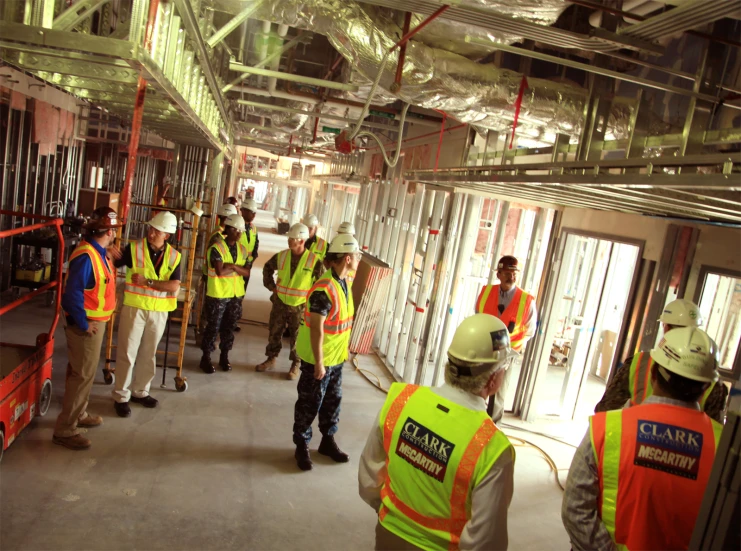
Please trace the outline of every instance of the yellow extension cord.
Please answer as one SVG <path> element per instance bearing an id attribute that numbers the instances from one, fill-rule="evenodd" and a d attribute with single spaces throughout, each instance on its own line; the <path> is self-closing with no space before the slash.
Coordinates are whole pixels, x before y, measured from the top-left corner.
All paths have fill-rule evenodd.
<path id="1" fill-rule="evenodd" d="M 565 489 L 559 478 L 559 471 L 569 469 L 559 469 L 551 456 L 540 447 L 530 441 L 517 437 L 508 435 L 509 439 L 520 443 L 514 447 L 531 447 L 537 449 L 548 464 L 555 477 L 556 483 L 563 492 Z M 360 368 L 356 357 L 353 356 L 352 363 L 356 370 L 377 389 L 387 394 L 388 390 L 384 388 L 378 375 L 368 370 Z M 515 430 L 528 431 L 525 429 L 521 429 L 514 427 L 508 427 Z M 372 375 L 375 379 L 377 383 L 372 380 L 368 375 Z"/>

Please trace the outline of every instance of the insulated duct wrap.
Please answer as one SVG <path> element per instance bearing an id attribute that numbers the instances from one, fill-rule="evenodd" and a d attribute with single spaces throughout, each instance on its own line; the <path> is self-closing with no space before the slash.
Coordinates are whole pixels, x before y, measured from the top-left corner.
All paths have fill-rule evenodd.
<path id="1" fill-rule="evenodd" d="M 407 50 L 399 99 L 420 107 L 443 110 L 460 121 L 499 131 L 511 129 L 521 76 L 515 72 L 477 63 L 457 54 L 428 46 L 419 42 L 409 41 Z M 254 17 L 323 34 L 364 78 L 372 80 L 377 75 L 383 56 L 396 42 L 402 30 L 388 18 L 382 18 L 376 24 L 358 3 L 351 0 L 273 0 L 256 11 Z M 535 78 L 529 78 L 529 87 L 523 99 L 519 123 L 525 135 L 536 138 L 548 131 L 573 134 L 578 130 L 586 97 L 586 90 Z M 398 53 L 394 52 L 389 58 L 378 91 L 387 93 L 393 82 Z M 236 14 L 242 8 L 242 3 L 234 0 L 213 0 L 219 8 Z"/>
<path id="2" fill-rule="evenodd" d="M 276 100 L 274 105 L 307 111 L 307 115 L 284 112 L 252 106 L 241 106 L 242 113 L 246 115 L 253 115 L 261 117 L 268 118 L 272 121 L 272 128 L 283 130 L 286 134 L 287 138 L 289 134 L 297 132 L 304 127 L 309 117 L 312 106 L 303 102 L 299 102 Z M 267 137 L 268 133 L 263 136 Z"/>

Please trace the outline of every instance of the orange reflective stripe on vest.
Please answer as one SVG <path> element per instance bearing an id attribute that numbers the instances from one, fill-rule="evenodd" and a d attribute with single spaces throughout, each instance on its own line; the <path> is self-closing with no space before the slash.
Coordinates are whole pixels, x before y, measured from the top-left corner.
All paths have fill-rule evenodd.
<path id="1" fill-rule="evenodd" d="M 500 319 L 509 328 L 511 348 L 519 352 L 525 343 L 526 335 L 525 316 L 529 311 L 534 297 L 517 286 L 514 295 L 506 309 L 500 314 L 498 307 L 500 285 L 485 285 L 482 289 L 477 300 L 476 312 L 490 314 Z"/>
<path id="2" fill-rule="evenodd" d="M 428 529 L 447 533 L 449 540 L 449 549 L 458 549 L 461 535 L 469 518 L 469 512 L 467 506 L 476 466 L 483 451 L 497 431 L 496 427 L 491 419 L 485 418 L 473 437 L 468 443 L 456 469 L 449 498 L 450 515 L 446 517 L 435 517 L 422 514 L 406 503 L 395 493 L 390 475 L 389 463 L 394 431 L 410 399 L 421 387 L 409 384 L 405 386 L 391 404 L 383 421 L 383 443 L 386 456 L 386 477 L 381 492 L 381 498 L 390 501 L 395 508 L 411 522 Z M 388 508 L 382 504 L 378 517 L 382 523 L 388 514 Z"/>
<path id="3" fill-rule="evenodd" d="M 599 515 L 617 546 L 626 549 L 687 549 L 710 475 L 722 426 L 700 411 L 673 405 L 651 403 L 625 409 L 600 413 L 590 418 L 590 436 L 597 464 L 600 488 Z"/>
<path id="4" fill-rule="evenodd" d="M 79 256 L 86 255 L 90 258 L 95 282 L 93 288 L 84 290 L 84 301 L 83 305 L 88 319 L 99 321 L 108 321 L 115 310 L 116 304 L 116 291 L 115 274 L 109 265 L 107 259 L 103 259 L 98 251 L 89 242 L 84 241 L 73 251 L 69 258 L 70 262 Z"/>

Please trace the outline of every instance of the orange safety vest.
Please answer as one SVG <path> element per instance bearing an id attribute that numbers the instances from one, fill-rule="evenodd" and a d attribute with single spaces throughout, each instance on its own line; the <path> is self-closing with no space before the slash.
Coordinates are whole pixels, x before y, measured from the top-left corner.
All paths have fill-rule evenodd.
<path id="1" fill-rule="evenodd" d="M 116 285 L 115 274 L 109 265 L 108 260 L 103 258 L 91 243 L 83 240 L 75 249 L 69 257 L 69 262 L 82 255 L 88 255 L 91 260 L 95 282 L 92 288 L 84 290 L 84 301 L 83 305 L 88 319 L 98 321 L 108 321 L 115 310 L 116 304 Z"/>
<path id="2" fill-rule="evenodd" d="M 619 549 L 636 550 L 656 550 L 687 549 L 711 471 L 722 426 L 700 411 L 667 404 L 648 404 L 630 408 L 599 413 L 590 418 L 590 435 L 598 469 L 600 492 L 598 505 L 600 518 Z"/>
<path id="3" fill-rule="evenodd" d="M 510 334 L 510 343 L 513 350 L 520 352 L 524 345 L 526 338 L 525 316 L 530 310 L 534 297 L 530 294 L 517 287 L 513 298 L 505 310 L 500 314 L 498 309 L 499 285 L 484 285 L 477 300 L 476 312 L 489 314 L 498 318 L 506 325 Z"/>

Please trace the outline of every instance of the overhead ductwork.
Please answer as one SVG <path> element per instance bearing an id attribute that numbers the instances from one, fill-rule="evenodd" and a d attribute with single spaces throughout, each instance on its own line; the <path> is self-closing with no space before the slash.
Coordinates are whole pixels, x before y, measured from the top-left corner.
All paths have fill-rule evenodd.
<path id="1" fill-rule="evenodd" d="M 521 81 L 521 74 L 489 65 L 481 65 L 454 53 L 413 41 L 408 43 L 401 90 L 394 97 L 420 107 L 443 110 L 460 121 L 495 130 L 503 131 L 511 127 L 514 114 L 513 105 L 517 97 Z M 254 17 L 323 34 L 364 78 L 373 79 L 378 73 L 383 56 L 401 36 L 401 29 L 388 19 L 374 22 L 358 3 L 351 0 L 274 0 L 257 10 Z M 529 77 L 529 87 L 524 96 L 519 121 L 525 135 L 536 138 L 548 131 L 572 134 L 578 131 L 586 98 L 586 91 L 577 87 Z M 394 80 L 396 55 L 391 55 L 379 85 L 387 94 Z M 219 8 L 236 14 L 243 5 L 235 0 L 215 0 Z"/>

